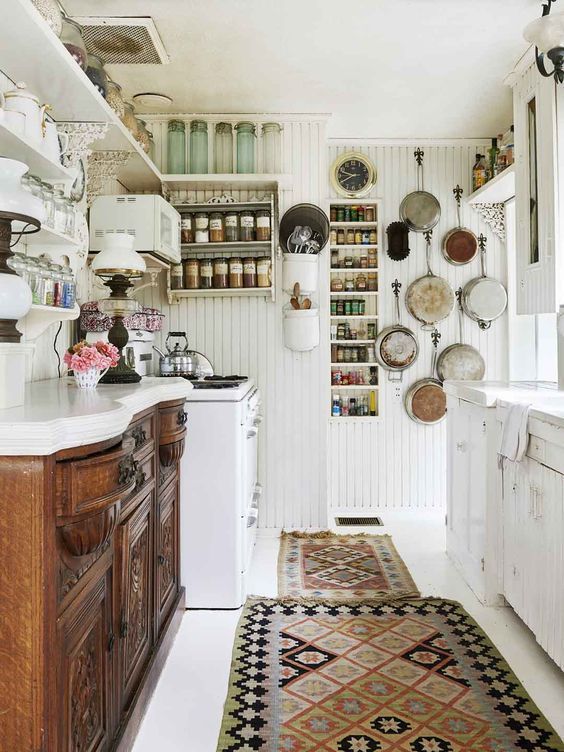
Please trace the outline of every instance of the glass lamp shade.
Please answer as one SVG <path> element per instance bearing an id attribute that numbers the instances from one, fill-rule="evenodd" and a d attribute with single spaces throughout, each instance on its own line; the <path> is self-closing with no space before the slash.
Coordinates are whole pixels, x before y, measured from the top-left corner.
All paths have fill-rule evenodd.
<path id="1" fill-rule="evenodd" d="M 29 311 L 32 305 L 32 293 L 28 284 L 19 276 L 15 274 L 6 274 L 0 274 L 0 319 L 4 319 L 17 321 L 25 316 Z"/>
<path id="2" fill-rule="evenodd" d="M 560 47 L 564 47 L 564 12 L 548 14 L 533 21 L 526 26 L 523 33 L 526 41 L 536 46 L 541 53 L 547 53 L 552 49 Z"/>
<path id="3" fill-rule="evenodd" d="M 21 187 L 21 179 L 28 171 L 28 167 L 24 162 L 0 156 L 0 212 L 8 214 L 16 214 L 25 216 L 42 223 L 44 219 L 44 209 L 42 200 Z M 12 229 L 14 233 L 21 231 L 25 225 L 25 221 L 12 220 Z"/>
<path id="4" fill-rule="evenodd" d="M 145 261 L 140 254 L 133 250 L 134 236 L 126 234 L 113 234 L 105 237 L 103 250 L 96 255 L 91 265 L 92 271 L 98 276 L 107 278 L 119 274 L 129 278 L 141 278 L 146 269 Z"/>

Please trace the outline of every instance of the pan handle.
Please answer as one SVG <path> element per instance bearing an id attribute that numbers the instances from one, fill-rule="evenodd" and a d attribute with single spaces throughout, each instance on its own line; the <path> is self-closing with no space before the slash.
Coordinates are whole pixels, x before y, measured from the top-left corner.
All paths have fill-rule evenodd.
<path id="1" fill-rule="evenodd" d="M 397 277 L 391 285 L 395 298 L 396 320 L 397 326 L 401 325 L 401 318 L 399 300 L 399 292 L 402 286 Z"/>
<path id="2" fill-rule="evenodd" d="M 458 228 L 462 227 L 461 216 L 461 198 L 463 194 L 463 190 L 458 183 L 457 185 L 453 190 L 453 194 L 454 194 L 457 206 L 457 214 Z"/>
<path id="3" fill-rule="evenodd" d="M 478 242 L 480 250 L 481 262 L 481 274 L 484 279 L 487 276 L 486 269 L 486 246 L 487 238 L 482 234 L 479 235 Z"/>
<path id="4" fill-rule="evenodd" d="M 393 382 L 402 382 L 403 378 L 403 370 L 401 371 L 388 371 L 388 381 Z"/>
<path id="5" fill-rule="evenodd" d="M 431 268 L 430 261 L 431 247 L 432 229 L 424 233 L 424 237 L 426 242 L 426 254 L 427 276 L 434 276 Z"/>
<path id="6" fill-rule="evenodd" d="M 463 292 L 462 287 L 459 287 L 455 294 L 458 302 L 458 312 L 459 334 L 459 338 L 460 344 L 464 344 L 463 339 L 463 315 L 462 298 Z"/>
<path id="7" fill-rule="evenodd" d="M 423 161 L 424 153 L 419 146 L 414 153 L 417 165 L 417 191 L 422 191 L 424 187 L 423 165 Z"/>
<path id="8" fill-rule="evenodd" d="M 441 335 L 436 326 L 431 333 L 431 337 L 433 345 L 432 359 L 431 364 L 431 378 L 435 378 L 436 369 L 437 361 L 437 349 L 438 345 Z"/>

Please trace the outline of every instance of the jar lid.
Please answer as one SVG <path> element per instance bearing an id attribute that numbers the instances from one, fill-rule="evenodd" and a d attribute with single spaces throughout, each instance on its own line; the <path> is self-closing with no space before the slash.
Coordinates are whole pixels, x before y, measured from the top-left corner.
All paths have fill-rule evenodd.
<path id="1" fill-rule="evenodd" d="M 191 132 L 196 131 L 208 132 L 207 131 L 207 122 L 202 120 L 193 120 L 190 124 L 190 128 Z"/>
<path id="2" fill-rule="evenodd" d="M 280 123 L 272 122 L 262 123 L 262 132 L 275 131 L 279 132 L 283 129 Z"/>
<path id="3" fill-rule="evenodd" d="M 171 131 L 185 131 L 185 124 L 183 121 L 179 120 L 170 120 L 168 123 L 168 130 Z"/>
<path id="4" fill-rule="evenodd" d="M 235 129 L 237 130 L 248 131 L 255 135 L 256 133 L 256 128 L 254 123 L 247 121 L 243 121 L 236 124 Z"/>
<path id="5" fill-rule="evenodd" d="M 215 129 L 216 133 L 221 134 L 230 134 L 232 131 L 232 127 L 230 123 L 222 122 L 220 122 L 216 124 Z"/>

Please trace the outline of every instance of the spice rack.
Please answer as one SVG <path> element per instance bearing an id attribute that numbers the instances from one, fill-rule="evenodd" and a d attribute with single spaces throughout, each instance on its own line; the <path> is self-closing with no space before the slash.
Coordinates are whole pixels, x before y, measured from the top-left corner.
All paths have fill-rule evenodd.
<path id="1" fill-rule="evenodd" d="M 175 207 L 184 219 L 184 232 L 191 237 L 190 242 L 182 242 L 182 283 L 180 288 L 176 282 L 180 273 L 178 269 L 167 270 L 167 290 L 170 303 L 179 302 L 181 298 L 254 296 L 275 299 L 275 252 L 277 245 L 278 213 L 276 193 L 272 193 L 259 200 L 243 202 L 174 203 Z M 221 215 L 222 236 L 226 235 L 226 215 L 236 213 L 239 218 L 238 234 L 241 230 L 240 219 L 241 212 L 252 213 L 255 222 L 254 239 L 234 240 L 213 240 L 208 227 L 208 242 L 196 242 L 196 215 L 210 215 L 216 213 Z M 268 216 L 270 231 L 270 239 L 256 239 L 256 216 L 258 212 Z M 202 283 L 202 260 L 209 260 L 214 270 L 210 287 L 202 287 L 209 279 L 207 269 Z M 253 276 L 246 270 L 260 259 L 263 264 L 258 264 L 262 269 L 261 280 L 255 272 L 255 285 L 248 285 Z M 253 259 L 249 264 L 245 264 L 241 272 L 237 263 L 232 266 L 231 260 L 236 258 Z M 224 271 L 221 262 L 224 258 L 227 265 L 227 276 L 218 272 Z M 270 284 L 258 286 L 259 281 L 264 282 L 265 272 Z M 194 269 L 199 269 L 196 276 Z M 188 220 L 190 216 L 190 231 Z"/>
<path id="2" fill-rule="evenodd" d="M 379 370 L 375 357 L 374 346 L 378 331 L 378 270 L 381 245 L 380 200 L 336 199 L 331 202 L 329 278 L 330 324 L 330 348 L 331 352 L 329 372 L 331 401 L 329 408 L 330 420 L 342 423 L 357 421 L 376 421 L 380 419 L 379 392 Z M 358 221 L 358 206 L 363 208 L 364 217 Z M 338 415 L 335 402 L 339 398 Z M 365 219 L 368 212 L 370 220 Z"/>

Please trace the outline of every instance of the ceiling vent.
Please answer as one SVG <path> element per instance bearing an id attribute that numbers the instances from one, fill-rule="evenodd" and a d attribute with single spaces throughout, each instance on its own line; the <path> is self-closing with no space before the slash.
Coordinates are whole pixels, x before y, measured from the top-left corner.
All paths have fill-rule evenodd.
<path id="1" fill-rule="evenodd" d="M 92 17 L 88 16 L 73 18 L 82 26 L 83 36 L 88 52 L 98 55 L 108 64 L 168 64 L 170 61 L 153 20 L 149 17 Z"/>

